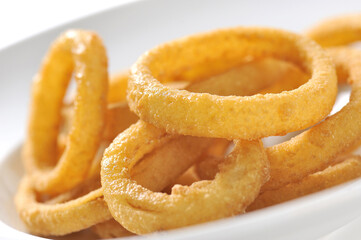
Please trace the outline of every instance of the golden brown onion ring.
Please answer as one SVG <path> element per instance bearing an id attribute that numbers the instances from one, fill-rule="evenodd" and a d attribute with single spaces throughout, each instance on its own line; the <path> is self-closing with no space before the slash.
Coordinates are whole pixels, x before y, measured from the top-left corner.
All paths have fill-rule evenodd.
<path id="1" fill-rule="evenodd" d="M 317 125 L 302 133 L 288 141 L 265 149 L 271 165 L 271 179 L 262 187 L 262 191 L 277 189 L 290 183 L 299 181 L 310 174 L 320 171 L 337 162 L 337 156 L 360 141 L 361 135 L 361 122 L 355 119 L 361 119 L 361 74 L 360 70 L 361 62 L 361 54 L 358 50 L 347 48 L 335 48 L 327 51 L 332 57 L 336 65 L 337 71 L 348 72 L 348 82 L 352 88 L 351 94 L 349 102 L 340 111 L 333 115 L 328 117 Z"/>
<path id="2" fill-rule="evenodd" d="M 34 79 L 29 127 L 23 155 L 27 172 L 34 186 L 38 191 L 51 194 L 60 193 L 70 189 L 79 183 L 85 178 L 91 162 L 95 155 L 99 145 L 104 127 L 104 118 L 106 106 L 106 96 L 108 87 L 107 58 L 101 39 L 94 33 L 85 31 L 73 30 L 63 34 L 54 42 L 44 61 L 41 69 Z M 57 157 L 57 138 L 59 131 L 60 117 L 63 99 L 73 71 L 75 79 L 78 86 L 75 101 L 75 109 L 72 127 L 67 139 L 66 147 L 59 161 Z"/>
<path id="3" fill-rule="evenodd" d="M 264 192 L 258 196 L 254 202 L 247 208 L 247 212 L 252 211 L 277 204 L 303 196 L 326 189 L 357 178 L 361 176 L 361 156 L 352 156 L 344 159 L 339 163 L 333 166 L 331 166 L 322 171 L 312 174 L 306 177 L 299 182 L 291 183 L 278 189 Z"/>
<path id="4" fill-rule="evenodd" d="M 361 40 L 361 14 L 350 14 L 334 17 L 324 20 L 316 25 L 306 32 L 306 35 L 314 40 L 324 47 L 340 46 L 349 44 Z"/>
<path id="5" fill-rule="evenodd" d="M 130 108 L 143 120 L 172 133 L 206 137 L 217 137 L 231 139 L 255 139 L 268 136 L 281 135 L 308 127 L 320 121 L 331 111 L 337 92 L 337 81 L 332 62 L 318 45 L 311 40 L 295 34 L 279 30 L 262 28 L 240 28 L 227 29 L 196 35 L 161 45 L 143 54 L 132 67 L 127 96 Z M 226 70 L 250 59 L 258 59 L 263 57 L 273 57 L 281 59 L 285 59 L 299 67 L 311 76 L 309 81 L 297 89 L 276 94 L 257 95 L 244 97 L 236 96 L 218 96 L 206 93 L 193 93 L 188 91 L 174 89 L 161 84 L 176 81 L 181 79 L 192 82 Z"/>
<path id="6" fill-rule="evenodd" d="M 214 181 L 203 181 L 197 182 L 188 187 L 177 185 L 173 187 L 171 195 L 152 191 L 140 185 L 128 175 L 131 170 L 143 156 L 138 149 L 150 151 L 168 136 L 164 131 L 142 121 L 137 122 L 118 136 L 105 152 L 102 162 L 101 175 L 104 197 L 113 216 L 118 222 L 128 230 L 138 234 L 142 234 L 164 229 L 170 229 L 217 219 L 242 213 L 258 194 L 259 189 L 268 177 L 268 162 L 264 153 L 262 144 L 258 141 L 237 141 L 233 150 L 226 158 L 220 167 L 220 171 Z M 168 165 L 168 162 L 163 164 Z"/>
<path id="7" fill-rule="evenodd" d="M 116 220 L 112 219 L 95 225 L 90 229 L 95 233 L 101 238 L 118 238 L 132 235 L 134 234 L 130 232 L 120 225 Z M 188 186 L 195 182 L 200 180 L 196 173 L 194 171 L 194 167 L 192 167 L 189 169 L 184 173 L 172 184 L 161 192 L 165 192 L 170 194 L 172 190 L 172 188 L 175 184 L 186 185 Z"/>

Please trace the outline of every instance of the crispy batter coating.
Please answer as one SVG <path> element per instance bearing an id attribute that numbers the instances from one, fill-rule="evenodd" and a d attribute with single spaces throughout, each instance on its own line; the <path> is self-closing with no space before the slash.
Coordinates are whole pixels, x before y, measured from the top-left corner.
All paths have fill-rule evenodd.
<path id="1" fill-rule="evenodd" d="M 84 179 L 99 146 L 105 122 L 106 96 L 108 88 L 107 59 L 105 50 L 102 41 L 95 33 L 78 30 L 72 30 L 61 35 L 53 44 L 48 54 L 44 60 L 40 72 L 35 76 L 32 94 L 32 99 L 28 132 L 23 154 L 27 172 L 32 177 L 29 177 L 37 191 L 52 194 L 60 193 L 70 189 L 79 183 Z M 57 157 L 57 139 L 59 131 L 60 117 L 64 96 L 73 72 L 75 80 L 78 85 L 74 105 L 74 118 L 70 132 L 67 138 L 66 148 L 59 160 Z"/>
<path id="2" fill-rule="evenodd" d="M 127 96 L 130 108 L 142 119 L 160 128 L 164 128 L 169 133 L 173 133 L 205 137 L 217 137 L 231 139 L 256 139 L 268 136 L 280 135 L 309 127 L 323 119 L 331 110 L 335 100 L 337 91 L 337 83 L 335 71 L 331 60 L 317 44 L 311 40 L 295 34 L 280 30 L 261 28 L 240 28 L 226 29 L 192 36 L 161 45 L 143 54 L 132 67 Z M 311 76 L 308 82 L 296 89 L 276 94 L 255 95 L 243 97 L 239 96 L 219 96 L 206 93 L 197 93 L 170 88 L 162 83 L 184 80 L 192 82 L 223 71 L 250 59 L 258 59 L 264 57 L 273 57 L 286 60 L 299 67 Z"/>

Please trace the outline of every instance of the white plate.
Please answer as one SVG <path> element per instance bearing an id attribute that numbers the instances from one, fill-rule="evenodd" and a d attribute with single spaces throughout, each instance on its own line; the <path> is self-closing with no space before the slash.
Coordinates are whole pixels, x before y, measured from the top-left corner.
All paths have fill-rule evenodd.
<path id="1" fill-rule="evenodd" d="M 341 13 L 351 12 L 361 8 L 361 2 L 357 0 L 348 2 L 323 0 L 292 1 L 280 0 L 269 1 L 235 0 L 220 1 L 214 0 L 185 0 L 181 1 L 156 0 L 152 1 L 141 1 L 128 4 L 58 27 L 0 51 L 0 146 L 4 147 L 10 154 L 1 161 L 0 172 L 0 229 L 7 229 L 5 237 L 3 231 L 0 232 L 0 237 L 10 239 L 36 239 L 36 237 L 22 233 L 24 227 L 18 218 L 13 205 L 13 196 L 22 172 L 21 162 L 16 148 L 24 137 L 31 79 L 36 72 L 49 44 L 64 30 L 70 28 L 79 28 L 95 30 L 101 35 L 105 42 L 110 60 L 110 68 L 111 72 L 129 67 L 142 52 L 160 43 L 179 37 L 202 31 L 239 25 L 253 25 L 272 26 L 300 32 L 325 17 Z M 232 239 L 315 239 L 333 231 L 361 215 L 361 181 L 358 180 L 348 184 L 268 209 L 241 216 L 183 229 L 152 235 L 158 239 L 218 239 L 223 238 Z M 344 98 L 341 104 L 348 100 Z"/>

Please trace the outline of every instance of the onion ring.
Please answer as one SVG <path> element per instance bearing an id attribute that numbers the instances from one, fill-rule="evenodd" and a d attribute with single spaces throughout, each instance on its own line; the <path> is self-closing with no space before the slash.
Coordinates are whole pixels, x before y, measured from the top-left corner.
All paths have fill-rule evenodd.
<path id="1" fill-rule="evenodd" d="M 349 103 L 345 106 L 337 113 L 327 118 L 322 122 L 288 141 L 266 149 L 267 155 L 271 165 L 271 179 L 262 187 L 262 191 L 277 189 L 290 183 L 298 181 L 310 174 L 323 170 L 328 166 L 336 163 L 338 155 L 343 153 L 348 148 L 359 142 L 361 137 L 361 126 L 360 122 L 354 120 L 361 118 L 361 113 L 359 109 L 361 108 L 361 72 L 358 70 L 361 65 L 361 53 L 355 49 L 343 48 L 329 49 L 328 52 L 332 57 L 336 65 L 337 71 L 348 72 L 348 83 L 351 84 L 352 89 Z"/>
<path id="2" fill-rule="evenodd" d="M 258 196 L 254 202 L 247 208 L 247 212 L 256 210 L 284 202 L 290 200 L 303 196 L 326 189 L 357 178 L 361 176 L 361 156 L 351 156 L 344 159 L 339 163 L 333 166 L 331 166 L 320 172 L 315 173 L 308 176 L 303 179 L 299 182 L 291 183 L 278 189 L 264 192 Z"/>
<path id="3" fill-rule="evenodd" d="M 60 193 L 70 189 L 79 183 L 84 179 L 98 148 L 104 127 L 104 115 L 106 107 L 106 97 L 108 85 L 107 64 L 107 57 L 101 40 L 95 33 L 77 30 L 78 31 L 69 31 L 60 36 L 52 46 L 48 55 L 45 59 L 40 73 L 35 78 L 27 139 L 25 144 L 24 155 L 26 169 L 37 191 L 52 194 Z M 78 85 L 75 107 L 73 126 L 67 140 L 66 149 L 57 163 L 57 138 L 59 130 L 61 108 L 68 83 L 74 68 L 75 70 L 75 79 Z"/>
<path id="4" fill-rule="evenodd" d="M 240 28 L 227 29 L 193 36 L 159 46 L 143 54 L 132 67 L 127 96 L 130 108 L 143 120 L 164 129 L 169 133 L 206 137 L 217 137 L 231 139 L 255 139 L 268 136 L 281 135 L 311 126 L 324 118 L 331 110 L 336 97 L 337 87 L 336 75 L 331 61 L 320 47 L 312 41 L 298 35 L 279 30 L 260 28 Z M 293 63 L 312 76 L 310 80 L 299 88 L 278 94 L 255 95 L 247 97 L 227 96 L 217 96 L 205 93 L 192 93 L 187 91 L 174 89 L 161 84 L 179 80 L 195 81 L 222 71 L 250 58 L 257 59 L 261 57 L 272 57 L 283 59 Z"/>
<path id="5" fill-rule="evenodd" d="M 351 14 L 347 15 L 344 15 L 327 19 L 321 22 L 306 32 L 306 35 L 314 40 L 324 47 L 340 46 L 345 45 L 361 40 L 361 14 Z"/>
<path id="6" fill-rule="evenodd" d="M 212 182 L 203 181 L 195 183 L 188 187 L 176 185 L 172 190 L 172 194 L 158 193 L 153 192 L 138 184 L 129 177 L 129 172 L 137 163 L 142 156 L 139 152 L 140 145 L 143 150 L 152 151 L 153 147 L 167 137 L 163 130 L 158 129 L 147 123 L 140 121 L 119 135 L 105 152 L 102 162 L 101 175 L 104 197 L 114 218 L 129 231 L 139 234 L 147 233 L 163 229 L 170 229 L 216 219 L 242 213 L 257 195 L 261 185 L 268 179 L 268 162 L 264 153 L 262 145 L 259 141 L 248 142 L 239 140 L 232 152 L 222 164 L 220 172 Z M 234 176 L 242 176 L 235 179 Z M 237 191 L 233 191 L 236 185 Z"/>
<path id="7" fill-rule="evenodd" d="M 25 177 L 22 182 L 16 194 L 15 201 L 16 206 L 21 218 L 31 232 L 41 235 L 63 235 L 80 230 L 105 221 L 111 219 L 107 206 L 103 199 L 101 187 L 83 196 L 78 198 L 79 192 L 84 193 L 83 189 L 74 189 L 68 193 L 64 193 L 48 203 L 39 202 L 36 197 L 37 193 L 33 188 L 30 180 Z M 142 185 L 154 191 L 160 191 L 173 182 L 198 159 L 210 144 L 211 139 L 202 139 L 195 137 L 180 136 L 178 137 L 167 135 L 154 146 L 158 147 L 154 151 L 145 153 L 148 148 L 146 147 L 139 149 L 137 154 L 143 155 L 142 161 L 135 166 L 130 176 Z M 81 220 L 73 225 L 70 220 L 76 216 L 81 216 Z M 182 158 L 182 163 L 179 162 L 179 158 Z M 85 214 L 90 215 L 87 219 Z M 48 204 L 54 202 L 58 204 Z M 166 158 L 167 164 L 164 164 Z M 173 168 L 176 164 L 177 168 Z"/>
<path id="8" fill-rule="evenodd" d="M 101 238 L 118 238 L 132 235 L 134 234 L 130 232 L 120 225 L 116 220 L 113 219 L 97 224 L 91 227 L 91 230 Z M 172 184 L 168 187 L 163 190 L 162 192 L 171 193 L 172 188 L 175 184 L 186 185 L 188 186 L 195 182 L 200 180 L 194 171 L 194 167 L 192 167 L 189 169 L 184 173 Z"/>

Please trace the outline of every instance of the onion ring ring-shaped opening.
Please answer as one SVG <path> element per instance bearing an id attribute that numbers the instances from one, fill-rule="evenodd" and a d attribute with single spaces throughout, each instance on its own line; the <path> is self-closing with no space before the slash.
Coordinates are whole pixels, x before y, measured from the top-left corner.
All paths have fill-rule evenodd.
<path id="1" fill-rule="evenodd" d="M 171 194 L 152 192 L 131 179 L 129 173 L 133 167 L 142 156 L 138 152 L 139 146 L 152 149 L 152 144 L 160 140 L 164 131 L 140 120 L 118 136 L 105 152 L 101 165 L 101 175 L 104 197 L 114 218 L 129 231 L 139 234 L 143 234 L 160 230 L 170 229 L 217 219 L 243 213 L 245 209 L 256 197 L 262 184 L 268 179 L 268 162 L 261 141 L 246 141 L 242 140 L 236 141 L 235 147 L 220 166 L 220 171 L 213 181 L 203 181 L 197 182 L 188 187 L 177 185 L 173 188 Z"/>
<path id="2" fill-rule="evenodd" d="M 23 155 L 27 171 L 30 175 L 36 191 L 52 194 L 60 193 L 70 189 L 79 183 L 85 178 L 92 161 L 96 153 L 100 143 L 105 121 L 106 101 L 106 96 L 108 88 L 107 59 L 105 50 L 101 40 L 95 33 L 78 30 L 71 30 L 60 36 L 53 44 L 48 54 L 45 58 L 40 72 L 35 76 L 33 88 L 28 133 Z M 74 69 L 74 78 L 78 86 L 74 103 L 74 118 L 65 149 L 59 160 L 57 158 L 57 137 L 59 133 L 59 127 L 64 96 Z"/>
<path id="3" fill-rule="evenodd" d="M 143 54 L 132 67 L 129 81 L 127 98 L 131 109 L 143 120 L 148 122 L 171 133 L 207 137 L 217 137 L 231 139 L 256 139 L 264 137 L 284 134 L 311 126 L 325 117 L 331 110 L 335 100 L 337 91 L 337 83 L 335 71 L 331 60 L 326 54 L 315 42 L 299 35 L 280 30 L 261 28 L 249 28 L 240 27 L 221 30 L 192 36 L 161 45 Z M 196 93 L 183 90 L 173 89 L 161 83 L 183 80 L 192 82 L 220 72 L 245 62 L 263 57 L 272 57 L 293 63 L 312 76 L 308 82 L 296 89 L 276 94 L 255 95 L 243 97 L 239 96 L 220 96 L 203 93 Z"/>
<path id="4" fill-rule="evenodd" d="M 321 46 L 326 47 L 338 46 L 351 44 L 352 43 L 361 40 L 361 14 L 350 14 L 346 15 L 330 18 L 323 21 L 316 25 L 306 32 L 306 35 L 320 44 Z"/>

